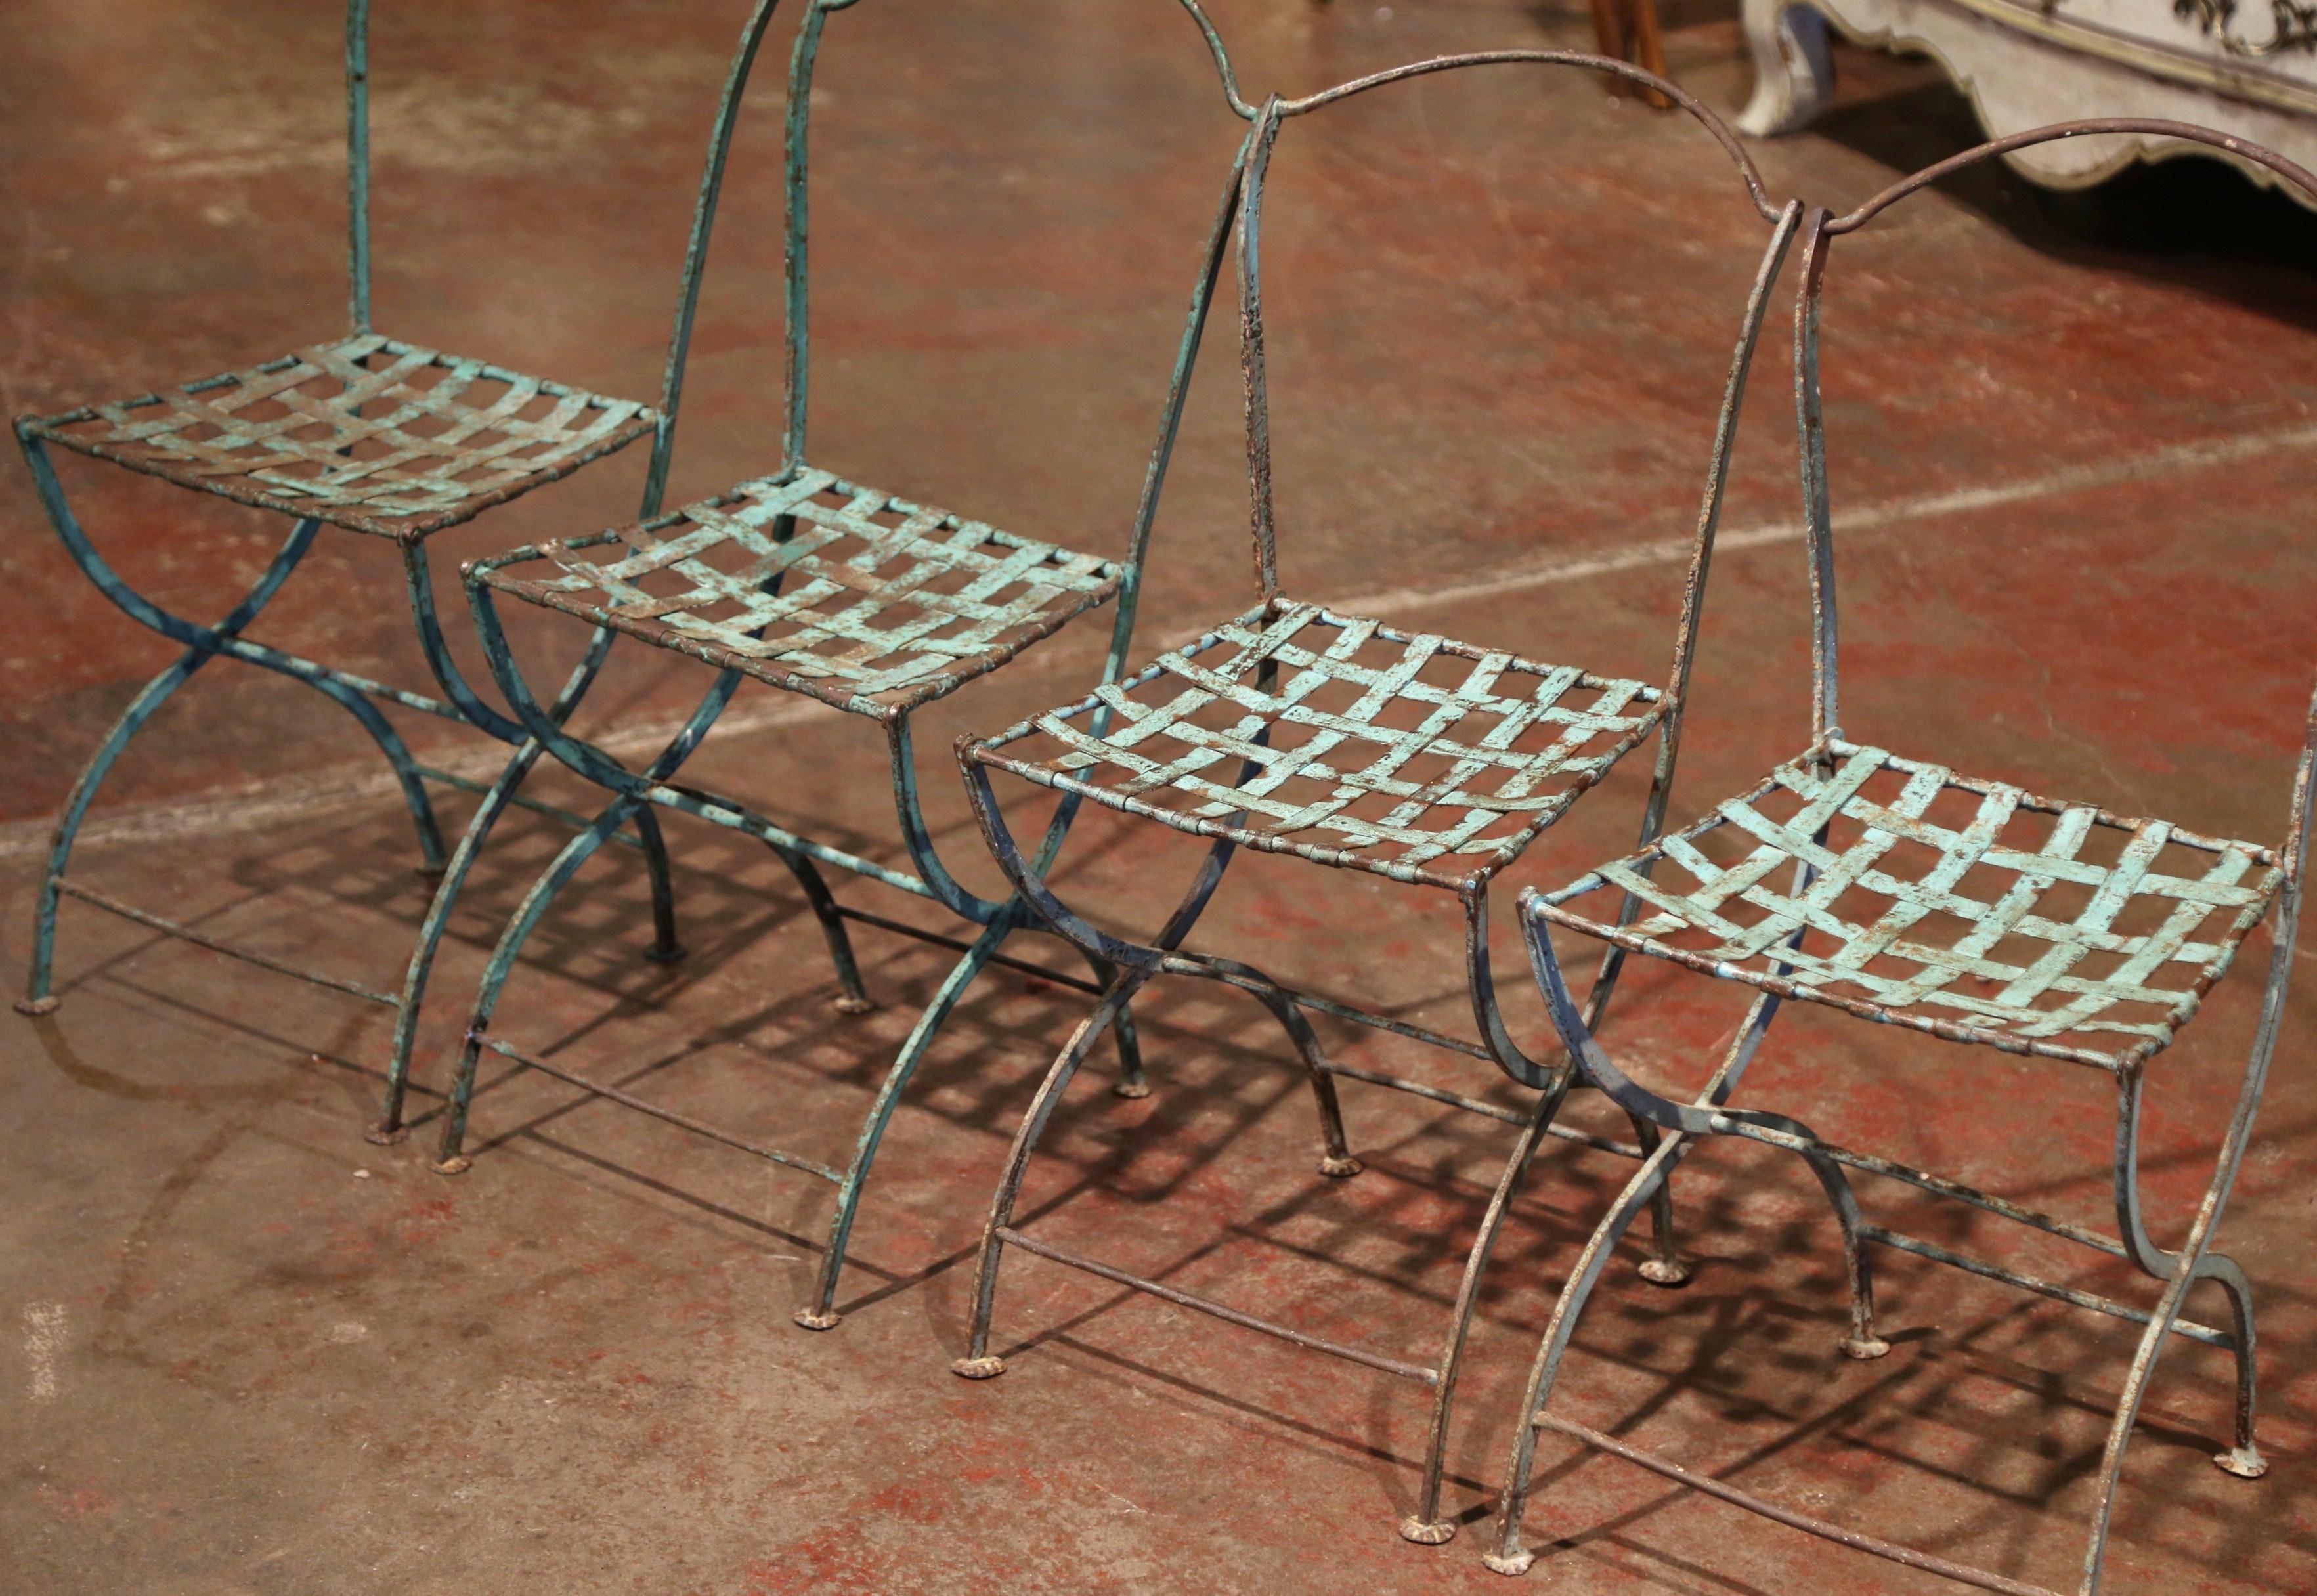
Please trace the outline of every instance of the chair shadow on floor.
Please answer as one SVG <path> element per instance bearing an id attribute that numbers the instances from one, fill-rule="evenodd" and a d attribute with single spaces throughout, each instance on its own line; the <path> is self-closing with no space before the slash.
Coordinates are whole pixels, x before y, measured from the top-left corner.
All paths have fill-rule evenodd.
<path id="1" fill-rule="evenodd" d="M 2071 1416 L 2095 1421 L 2127 1354 L 2115 1335 L 2086 1337 L 2063 1309 L 1994 1292 L 1941 1301 L 1899 1261 L 1887 1282 L 1899 1357 L 1824 1380 L 1844 1302 L 1839 1254 L 1796 1171 L 1773 1222 L 1764 1223 L 1758 1171 L 1718 1155 L 1686 1164 L 1677 1195 L 1684 1247 L 1704 1267 L 1683 1294 L 1612 1287 L 1578 1345 L 1582 1393 L 1606 1377 L 1624 1405 L 1604 1427 L 1622 1435 L 1698 1404 L 1744 1422 L 1743 1451 L 1712 1448 L 1697 1465 L 1715 1474 L 1772 1467 L 1795 1448 L 1840 1445 L 1875 1476 L 1922 1471 L 1964 1506 L 1926 1546 L 2000 1540 L 1999 1565 L 2022 1571 L 2056 1545 L 2069 1492 L 2097 1467 L 2098 1435 L 2072 1436 Z M 1160 989 L 1139 1007 L 1157 1092 L 1132 1105 L 1089 1088 L 1063 1102 L 1031 1201 L 1040 1218 L 1085 1200 L 1158 1211 L 1167 1196 L 1247 1160 L 1281 1176 L 1271 1200 L 1217 1236 L 1161 1246 L 1143 1265 L 1160 1281 L 1216 1269 L 1248 1251 L 1344 1282 L 1378 1324 L 1418 1329 L 1445 1306 L 1482 1208 L 1496 1125 L 1450 1110 L 1358 1098 L 1346 1106 L 1369 1176 L 1354 1183 L 1301 1181 L 1304 1159 L 1267 1157 L 1266 1137 L 1309 1136 L 1309 1106 L 1261 1009 L 1199 986 Z M 659 1015 L 644 1048 L 601 1073 L 622 1087 L 713 1078 L 772 1060 L 815 1099 L 873 1092 L 900 1023 L 947 965 L 944 951 L 871 932 L 861 952 L 887 1025 L 827 1026 L 824 993 L 807 987 L 703 1021 L 666 1012 L 696 986 L 743 984 L 769 943 L 812 933 L 809 916 L 752 845 L 720 834 L 679 839 L 674 853 L 692 960 L 669 973 L 631 957 L 649 932 L 640 861 L 596 867 L 534 941 L 517 980 L 558 982 L 570 1001 L 518 1008 L 552 1034 L 527 1039 L 551 1055 L 640 1037 L 640 1021 Z M 2264 1282 L 2263 1398 L 2277 1465 L 2250 1511 L 2204 1488 L 2211 1428 L 2229 1400 L 2220 1356 L 2183 1356 L 2151 1414 L 2117 1530 L 2126 1561 L 2196 1559 L 2220 1580 L 2269 1580 L 2280 1556 L 2317 1566 L 2316 1502 L 2317 1297 Z M 1625 1173 L 1622 1164 L 1559 1143 L 1539 1156 L 1498 1249 L 1479 1302 L 1470 1404 L 1451 1458 L 1452 1511 L 1469 1523 L 1485 1515 L 1524 1358 L 1572 1255 Z M 1408 1506 L 1415 1413 L 1400 1384 L 1375 1375 L 1328 1420 L 1265 1400 L 1259 1380 L 1162 1368 L 1131 1351 L 1138 1293 L 1089 1284 L 1090 1298 L 1015 1329 L 1006 1357 L 1048 1348 L 1113 1378 L 1178 1393 L 1214 1419 L 1359 1473 L 1395 1511 Z M 978 1141 L 992 1170 L 1053 1040 L 1087 1000 L 1011 972 L 969 996 L 906 1105 L 928 1136 Z M 477 1148 L 482 1178 L 504 1151 L 527 1146 L 526 1176 L 625 1183 L 717 1231 L 791 1256 L 817 1253 L 819 1236 L 741 1209 L 697 1176 L 709 1166 L 605 1153 L 587 1133 L 586 1094 L 547 1081 L 545 1103 L 505 1097 Z M 237 863 L 222 917 L 273 897 L 409 930 L 425 906 L 383 821 L 371 848 L 288 851 Z M 381 1026 L 364 1010 L 341 1021 L 324 1048 L 202 1003 L 133 967 L 147 938 L 75 976 L 124 985 L 166 1012 L 312 1057 L 294 1067 L 344 1076 L 351 1127 L 373 1092 Z M 1548 1556 L 1643 1572 L 1672 1587 L 1773 1592 L 1687 1564 L 1659 1523 L 1689 1493 L 1642 1484 L 1645 1493 L 1554 1526 Z M 975 1239 L 960 1232 L 927 1257 L 885 1257 L 875 1224 L 847 1314 L 917 1297 L 944 1357 L 961 1344 Z M 222 1136 L 251 1135 L 266 1083 L 181 1083 L 89 1058 L 51 1022 L 38 1028 L 50 1065 L 82 1087 L 130 1100 L 173 1099 L 228 1110 Z M 559 837 L 544 825 L 513 826 L 485 860 L 453 934 L 464 958 L 479 963 L 494 928 Z M 161 1187 L 135 1229 L 142 1255 L 222 1152 L 209 1144 Z M 1942 1418 L 1965 1435 L 1961 1457 L 1913 1457 L 1891 1444 L 1902 1421 Z M 2089 1172 L 2017 1199 L 2098 1210 L 2102 1182 Z M 1613 1460 L 1569 1458 L 1543 1472 L 1545 1501 L 1564 1499 Z M 106 1344 L 136 1355 L 123 1258 Z M 1964 1248 L 1974 1216 L 1937 1208 L 1928 1239 Z M 2035 1408 L 1968 1428 L 1990 1388 Z M 2288 1146 L 2317 1128 L 2273 1120 L 2263 1139 Z M 763 1044 L 818 1030 L 828 1039 L 804 1050 Z M 1323 1025 L 1331 1049 L 1354 1059 L 1361 1043 Z M 984 1191 L 960 1189 L 955 1203 L 977 1214 Z M 488 1106 L 523 1071 L 487 1082 Z M 849 1135 L 851 1109 L 827 1117 Z"/>

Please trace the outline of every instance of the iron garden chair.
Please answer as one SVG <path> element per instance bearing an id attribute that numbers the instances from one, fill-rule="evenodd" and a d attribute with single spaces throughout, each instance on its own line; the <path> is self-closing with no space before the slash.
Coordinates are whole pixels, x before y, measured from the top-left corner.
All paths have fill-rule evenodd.
<path id="1" fill-rule="evenodd" d="M 1801 204 L 1773 205 L 1749 160 L 1718 119 L 1677 87 L 1627 64 L 1572 52 L 1508 50 L 1426 60 L 1262 109 L 1244 185 L 1238 244 L 1253 541 L 1260 585 L 1257 605 L 1128 678 L 989 738 L 961 738 L 958 757 L 988 843 L 1015 888 L 1058 932 L 1121 975 L 1061 1051 L 1021 1123 L 992 1206 L 980 1265 L 970 1346 L 954 1372 L 979 1380 L 1005 1371 L 989 1344 L 997 1270 L 1009 1244 L 1205 1314 L 1432 1386 L 1434 1402 L 1419 1504 L 1400 1532 L 1423 1545 L 1445 1542 L 1456 1525 L 1438 1511 L 1450 1410 L 1478 1284 L 1509 1200 L 1543 1136 L 1553 1136 L 1640 1159 L 1654 1143 L 1655 1128 L 1637 1117 L 1638 1148 L 1553 1123 L 1572 1076 L 1565 1063 L 1525 1053 L 1502 1020 L 1490 971 L 1488 913 L 1491 881 L 1580 796 L 1654 735 L 1659 747 L 1641 834 L 1654 838 L 1668 796 L 1695 633 L 1747 371 L 1772 285 L 1800 222 Z M 1588 68 L 1664 94 L 1702 122 L 1735 166 L 1749 204 L 1770 230 L 1735 344 L 1710 454 L 1685 595 L 1666 684 L 1618 680 L 1427 634 L 1412 634 L 1285 595 L 1280 585 L 1272 492 L 1259 251 L 1262 208 L 1272 147 L 1284 122 L 1373 89 L 1444 70 L 1512 62 Z M 1335 1085 L 1338 1075 L 1395 1089 L 1511 1123 L 1518 1131 L 1471 1251 L 1436 1364 L 1424 1365 L 1319 1338 L 1047 1244 L 1015 1227 L 1014 1208 L 1036 1143 L 1086 1055 L 1145 984 L 1161 974 L 1219 981 L 1253 994 L 1285 1029 L 1316 1096 L 1323 1141 L 1320 1174 L 1348 1178 L 1362 1168 L 1346 1146 Z M 1239 960 L 1184 948 L 1237 850 L 1244 846 L 1455 894 L 1464 914 L 1466 974 L 1477 1043 L 1286 986 Z M 1058 899 L 1046 875 L 1051 852 L 1020 848 L 992 791 L 993 770 L 1212 841 L 1206 860 L 1161 931 L 1140 940 L 1101 930 Z M 1304 1011 L 1308 1009 L 1490 1063 L 1536 1096 L 1525 1112 L 1328 1059 Z M 1658 1285 L 1679 1286 L 1689 1273 L 1674 1251 L 1668 1203 L 1659 1201 L 1657 1252 L 1642 1270 Z M 1607 977 L 1594 989 L 1595 1018 L 1611 994 Z"/>
<path id="2" fill-rule="evenodd" d="M 2291 971 L 2317 737 L 2313 707 L 2280 847 L 2212 838 L 2158 819 L 2128 818 L 1851 740 L 1840 727 L 1836 595 L 1820 384 L 1820 302 L 1831 245 L 1903 198 L 1962 168 L 2038 142 L 2106 131 L 2160 135 L 2228 150 L 2317 196 L 2317 179 L 2270 152 L 2205 129 L 2151 120 L 2117 120 L 2050 126 L 1983 145 L 1901 180 L 1845 217 L 1810 213 L 1795 311 L 1796 389 L 1813 608 L 1813 742 L 1798 755 L 1694 825 L 1549 894 L 1523 894 L 1524 932 L 1557 1030 L 1583 1078 L 1664 1135 L 1589 1240 L 1556 1305 L 1531 1372 L 1489 1567 L 1517 1575 L 1534 1561 L 1522 1533 L 1538 1431 L 1552 1431 L 1792 1527 L 1982 1589 L 2026 1596 L 2052 1592 L 1803 1513 L 1546 1410 L 1563 1357 L 1612 1247 L 1700 1137 L 1736 1137 L 1800 1154 L 1826 1191 L 1839 1224 L 1851 1299 L 1844 1355 L 1871 1360 L 1891 1350 L 1876 1329 L 1867 1244 L 1893 1248 L 2144 1326 L 2106 1442 L 2079 1592 L 2095 1592 L 2125 1447 L 2159 1353 L 2174 1333 L 2233 1351 L 2238 1383 L 2233 1441 L 2213 1460 L 2228 1474 L 2253 1479 L 2266 1470 L 2254 1439 L 2254 1324 L 2250 1284 L 2236 1262 L 2209 1249 L 2262 1094 Z M 1942 1039 L 2107 1072 L 2119 1092 L 2114 1186 L 2118 1235 L 2040 1212 L 1935 1173 L 1823 1142 L 1798 1119 L 1728 1105 L 1783 1001 L 1801 1001 Z M 2250 932 L 2274 912 L 2269 978 L 2239 1098 L 2209 1185 L 2177 1252 L 2159 1247 L 2144 1227 L 2137 1154 L 2146 1065 L 2193 1017 Z M 1549 932 L 1556 927 L 1756 989 L 1758 994 L 1727 1052 L 1695 1099 L 1677 1101 L 1633 1080 L 1614 1061 L 1571 997 Z M 2126 1261 L 2164 1284 L 2154 1307 L 2146 1309 L 1982 1260 L 1863 1220 L 1847 1169 L 1890 1178 Z M 2232 1315 L 2226 1329 L 2180 1318 L 2185 1296 L 2203 1280 L 2220 1286 Z"/>
<path id="3" fill-rule="evenodd" d="M 1113 560 L 1033 540 L 845 479 L 810 461 L 806 446 L 809 373 L 808 158 L 810 92 L 827 18 L 855 0 L 807 0 L 789 73 L 785 149 L 787 339 L 780 467 L 715 497 L 628 528 L 519 548 L 469 566 L 467 584 L 488 659 L 531 735 L 567 765 L 614 795 L 598 820 L 564 848 L 517 910 L 486 970 L 446 1113 L 435 1169 L 448 1174 L 468 1168 L 464 1135 L 480 1056 L 488 1052 L 837 1187 L 830 1233 L 813 1300 L 794 1315 L 806 1329 L 831 1329 L 846 1243 L 881 1140 L 899 1098 L 945 1019 L 985 967 L 1007 964 L 1096 994 L 1112 973 L 1097 957 L 1093 982 L 1057 974 L 1000 951 L 1016 931 L 1042 928 L 1020 898 L 991 902 L 960 885 L 941 860 L 921 810 L 913 764 L 910 715 L 1002 666 L 1079 616 L 1108 603 L 1114 610 L 1108 674 L 1117 675 L 1131 639 L 1141 572 L 1247 156 L 1242 143 L 1212 227 L 1124 557 Z M 764 840 L 799 878 L 836 965 L 841 1012 L 870 1010 L 845 924 L 851 918 L 963 951 L 889 1068 L 845 1170 L 735 1136 L 527 1054 L 488 1033 L 514 958 L 563 887 L 621 825 L 664 807 Z M 884 733 L 899 828 L 911 869 L 897 869 L 791 830 L 740 800 L 674 781 L 746 678 L 874 721 Z M 631 773 L 563 728 L 530 687 L 508 646 L 497 607 L 502 597 L 541 606 L 703 661 L 719 673 L 686 725 L 647 770 Z M 816 866 L 831 865 L 938 904 L 976 930 L 969 943 L 836 904 Z M 1178 0 L 1204 39 L 1231 104 L 1243 108 L 1222 44 L 1194 0 Z M 1121 1028 L 1122 1095 L 1145 1092 L 1132 1030 Z M 1074 808 L 1057 813 L 1040 851 L 1050 859 L 1062 845 Z"/>
<path id="4" fill-rule="evenodd" d="M 498 815 L 512 802 L 584 825 L 586 820 L 515 796 L 540 752 L 517 723 L 473 692 L 446 647 L 434 598 L 426 539 L 651 434 L 642 512 L 657 511 L 669 467 L 693 317 L 740 85 L 775 1 L 762 0 L 747 26 L 714 128 L 684 271 L 658 406 L 607 397 L 387 337 L 371 327 L 367 0 L 348 0 L 346 23 L 351 325 L 344 335 L 244 370 L 133 397 L 15 422 L 16 434 L 49 517 L 75 563 L 115 605 L 186 650 L 132 700 L 77 780 L 58 825 L 38 905 L 25 1013 L 54 1011 L 53 956 L 59 902 L 68 896 L 220 953 L 398 1010 L 385 1112 L 374 1140 L 397 1135 L 413 1036 L 434 950 L 471 860 Z M 353 715 L 390 763 L 416 829 L 425 869 L 441 878 L 398 995 L 237 946 L 90 887 L 65 874 L 80 826 L 116 759 L 153 715 L 212 658 L 236 659 L 309 683 Z M 184 486 L 292 517 L 283 548 L 241 602 L 212 626 L 184 620 L 134 589 L 101 557 L 69 507 L 47 450 L 52 444 Z M 324 524 L 390 539 L 399 550 L 416 633 L 442 698 L 396 689 L 254 641 L 243 635 L 306 558 Z M 518 749 L 488 789 L 415 761 L 380 704 L 466 722 Z M 659 932 L 653 957 L 677 958 L 664 851 L 650 816 L 639 815 L 634 840 L 648 851 Z M 456 850 L 446 857 L 426 781 L 480 791 L 484 799 Z M 566 715 L 591 683 L 615 634 L 600 628 L 550 713 Z"/>

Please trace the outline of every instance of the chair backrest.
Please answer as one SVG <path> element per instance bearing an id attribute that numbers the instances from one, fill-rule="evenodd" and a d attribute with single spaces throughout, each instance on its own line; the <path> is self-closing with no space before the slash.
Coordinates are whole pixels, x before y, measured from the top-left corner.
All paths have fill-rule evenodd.
<path id="1" fill-rule="evenodd" d="M 1667 691 L 1666 736 L 1673 737 L 1688 678 L 1705 580 L 1748 372 L 1775 280 L 1801 221 L 1801 202 L 1774 203 L 1748 155 L 1722 120 L 1680 87 L 1623 61 L 1572 51 L 1512 49 L 1437 58 L 1377 73 L 1293 101 L 1272 98 L 1258 111 L 1240 204 L 1238 252 L 1251 531 L 1259 593 L 1266 602 L 1279 595 L 1260 259 L 1260 225 L 1271 153 L 1284 122 L 1377 88 L 1446 71 L 1513 64 L 1578 68 L 1625 80 L 1663 96 L 1702 124 L 1730 158 L 1747 201 L 1769 230 L 1739 331 L 1717 419 Z"/>
<path id="2" fill-rule="evenodd" d="M 784 202 L 786 225 L 784 247 L 786 347 L 783 378 L 783 466 L 793 467 L 805 459 L 810 361 L 809 238 L 810 94 L 828 15 L 857 5 L 860 0 L 807 0 L 792 52 L 787 91 Z M 1229 103 L 1239 116 L 1251 121 L 1257 112 L 1240 98 L 1232 66 L 1221 39 L 1196 0 L 1175 0 L 1196 25 L 1208 48 Z"/>
<path id="3" fill-rule="evenodd" d="M 669 468 L 693 322 L 726 162 L 741 102 L 759 47 L 780 0 L 756 0 L 732 60 L 713 121 L 679 286 L 675 323 L 666 356 L 641 513 L 646 520 L 659 511 Z M 345 67 L 347 111 L 350 319 L 356 336 L 372 333 L 368 48 L 371 0 L 348 0 L 345 16 Z"/>
<path id="4" fill-rule="evenodd" d="M 1794 313 L 1795 391 L 1806 543 L 1812 599 L 1813 745 L 1840 735 L 1838 600 L 1820 371 L 1820 310 L 1829 255 L 1834 239 L 1864 227 L 1894 204 L 1959 171 L 2028 147 L 2062 139 L 2105 134 L 2158 136 L 2205 146 L 2266 169 L 2317 201 L 2317 176 L 2265 147 L 2208 128 L 2161 120 L 2132 118 L 2089 120 L 2045 126 L 1984 143 L 1902 178 L 1843 217 L 1814 209 L 1803 223 L 1803 248 Z M 2317 773 L 2317 699 L 2312 699 L 2280 860 L 2287 871 L 2289 903 L 2296 902 L 2305 849 L 2313 771 Z"/>
<path id="5" fill-rule="evenodd" d="M 658 513 L 664 499 L 699 298 L 732 138 L 755 62 L 780 0 L 755 0 L 729 68 L 711 128 L 682 269 L 640 515 L 647 520 Z M 783 465 L 801 463 L 804 450 L 810 355 L 808 162 L 810 88 L 827 14 L 856 4 L 858 0 L 808 0 L 791 58 L 784 143 L 786 350 L 783 370 Z M 371 0 L 348 0 L 345 16 L 345 66 L 347 98 L 350 318 L 356 335 L 372 332 L 368 43 Z M 1206 290 L 1197 295 L 1165 431 L 1129 557 L 1139 565 L 1188 372 L 1204 317 Z M 1224 44 L 1195 0 L 1176 0 L 1195 23 L 1212 56 L 1228 102 L 1237 115 L 1252 121 L 1256 111 L 1240 98 Z"/>

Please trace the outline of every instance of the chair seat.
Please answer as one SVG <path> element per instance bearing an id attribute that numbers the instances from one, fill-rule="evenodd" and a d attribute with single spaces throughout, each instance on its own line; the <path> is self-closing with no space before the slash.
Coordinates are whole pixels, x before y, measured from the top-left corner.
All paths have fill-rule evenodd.
<path id="1" fill-rule="evenodd" d="M 1543 898 L 1548 920 L 1706 973 L 1964 1042 L 2117 1069 L 2139 1063 L 2170 1043 L 2267 911 L 2285 877 L 2274 851 L 2256 843 L 2205 838 L 2159 820 L 2123 818 L 1838 739 L 1776 770 L 1753 791 L 1724 803 L 1700 823 Z M 1570 906 L 1594 894 L 1613 909 L 1622 889 L 1641 900 L 1641 916 L 1624 927 Z"/>
<path id="2" fill-rule="evenodd" d="M 653 430 L 657 413 L 636 402 L 597 396 L 474 361 L 367 334 L 313 346 L 261 365 L 139 397 L 18 422 L 22 432 L 188 487 L 357 531 L 413 541 L 570 473 Z"/>
<path id="3" fill-rule="evenodd" d="M 1123 575 L 1115 563 L 1028 539 L 800 467 L 640 526 L 539 546 L 487 567 L 480 578 L 497 590 L 863 715 L 890 720 L 994 670 L 1077 615 L 1115 597 Z M 528 558 L 549 560 L 562 575 L 528 579 L 513 573 Z"/>
<path id="4" fill-rule="evenodd" d="M 1277 597 L 1125 681 L 972 745 L 971 756 L 1029 780 L 1192 833 L 1409 881 L 1461 888 L 1488 878 L 1656 727 L 1663 709 L 1658 688 L 1545 664 Z"/>

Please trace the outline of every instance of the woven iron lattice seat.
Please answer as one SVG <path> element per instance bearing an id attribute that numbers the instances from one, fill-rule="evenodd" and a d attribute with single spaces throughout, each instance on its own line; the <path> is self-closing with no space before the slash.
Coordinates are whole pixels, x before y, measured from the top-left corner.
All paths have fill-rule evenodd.
<path id="1" fill-rule="evenodd" d="M 543 544 L 534 552 L 561 569 L 561 576 L 522 578 L 519 566 L 488 570 L 481 578 L 498 591 L 615 628 L 633 637 L 875 718 L 904 714 L 997 667 L 1083 611 L 1114 598 L 1123 576 L 1115 563 L 1025 539 L 799 467 L 656 521 L 608 534 Z"/>
<path id="2" fill-rule="evenodd" d="M 1693 826 L 1550 896 L 1549 918 L 1635 950 L 1779 993 L 1965 1041 L 2114 1068 L 2141 1062 L 2169 1044 L 2266 912 L 2285 875 L 2270 848 L 2199 836 L 2157 820 L 2124 818 L 1835 739 L 1820 760 L 1800 757 Z M 1590 893 L 1614 900 L 1620 887 L 1644 902 L 1643 915 L 1627 927 L 1576 915 L 1568 905 Z M 1794 886 L 1797 864 L 1812 872 L 1806 885 Z"/>
<path id="3" fill-rule="evenodd" d="M 192 488 L 362 532 L 413 541 L 566 475 L 653 430 L 654 409 L 368 334 L 313 346 L 261 365 L 162 391 L 19 422 L 25 433 Z"/>
<path id="4" fill-rule="evenodd" d="M 1186 831 L 1408 880 L 1454 887 L 1490 877 L 1656 727 L 1663 709 L 1659 689 L 1453 642 L 1278 597 L 1083 701 L 1035 718 L 980 745 L 989 764 Z M 1005 755 L 995 751 L 1034 739 L 1044 746 Z M 1107 706 L 1108 725 L 1096 731 L 1096 714 Z"/>

